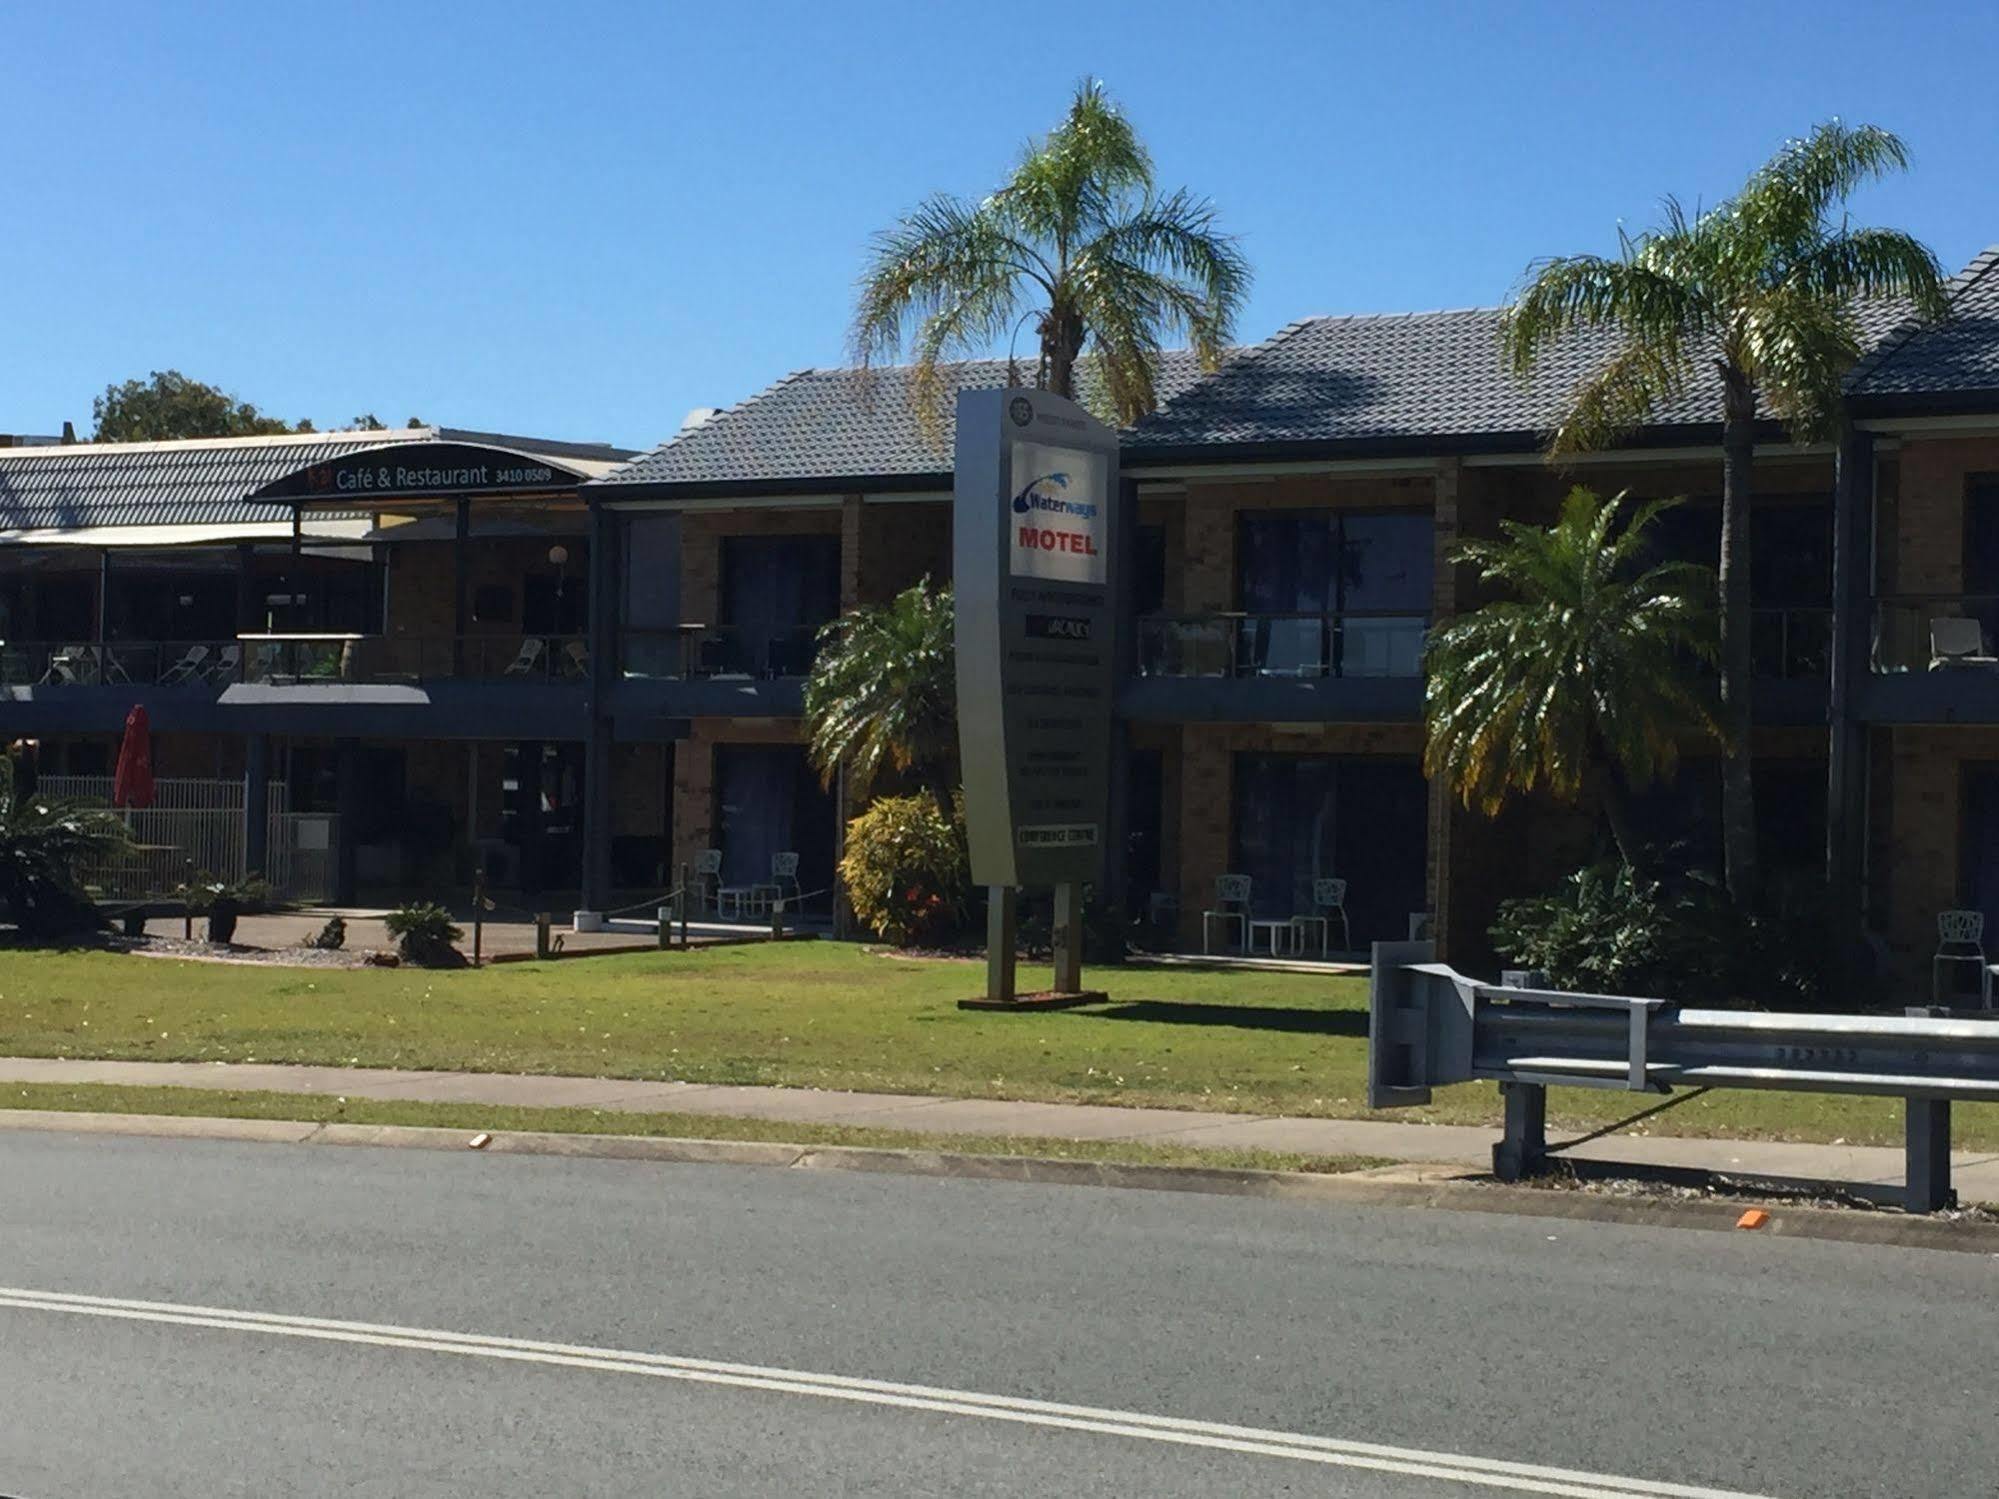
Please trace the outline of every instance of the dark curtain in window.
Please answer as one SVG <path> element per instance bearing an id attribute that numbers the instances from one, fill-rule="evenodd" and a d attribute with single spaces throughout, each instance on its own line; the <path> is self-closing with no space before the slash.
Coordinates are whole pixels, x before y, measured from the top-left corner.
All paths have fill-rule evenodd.
<path id="1" fill-rule="evenodd" d="M 812 634 L 839 613 L 840 538 L 824 535 L 800 537 L 728 537 L 723 540 L 722 622 L 733 630 L 734 642 L 752 671 L 767 666 L 778 675 L 797 675 L 810 667 Z"/>
<path id="2" fill-rule="evenodd" d="M 1312 911 L 1315 880 L 1336 877 L 1348 880 L 1347 906 L 1355 945 L 1406 938 L 1408 914 L 1425 909 L 1428 822 L 1426 784 L 1416 761 L 1382 757 L 1321 757 L 1245 754 L 1235 758 L 1232 871 L 1252 878 L 1252 908 L 1258 916 L 1280 917 Z"/>

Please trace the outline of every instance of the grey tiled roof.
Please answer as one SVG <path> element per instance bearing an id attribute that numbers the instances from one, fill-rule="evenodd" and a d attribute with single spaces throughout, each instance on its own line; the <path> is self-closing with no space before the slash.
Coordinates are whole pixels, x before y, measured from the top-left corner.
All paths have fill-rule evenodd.
<path id="1" fill-rule="evenodd" d="M 939 441 L 926 438 L 911 397 L 912 366 L 874 369 L 865 379 L 850 369 L 807 369 L 790 374 L 751 399 L 724 410 L 609 475 L 602 484 L 733 485 L 805 483 L 825 479 L 904 478 L 947 474 L 951 468 L 953 402 L 945 402 Z M 1197 359 L 1189 351 L 1168 351 L 1161 356 L 1154 379 L 1162 401 L 1188 389 L 1201 376 Z M 1006 361 L 982 360 L 951 366 L 954 388 L 993 388 L 1006 384 Z"/>
<path id="2" fill-rule="evenodd" d="M 246 504 L 244 496 L 309 464 L 390 443 L 445 440 L 478 441 L 482 435 L 429 427 L 383 431 L 234 439 L 68 445 L 0 449 L 0 532 L 122 527 L 263 524 L 287 518 L 288 512 L 268 504 Z M 598 472 L 630 452 L 596 445 L 545 443 L 535 439 L 503 438 L 504 445 L 582 462 Z"/>
<path id="3" fill-rule="evenodd" d="M 1951 319 L 1930 328 L 1904 328 L 1885 340 L 1855 371 L 1848 383 L 1850 392 L 1858 397 L 1999 393 L 1999 246 L 1992 246 L 1979 254 L 1950 282 Z"/>
<path id="4" fill-rule="evenodd" d="M 1135 426 L 1126 436 L 1126 450 L 1147 455 L 1181 450 L 1343 442 L 1416 443 L 1431 439 L 1537 438 L 1557 425 L 1574 391 L 1621 346 L 1615 329 L 1578 330 L 1548 347 L 1527 379 L 1516 378 L 1500 354 L 1501 308 L 1487 308 L 1412 314 L 1314 318 L 1292 324 Z M 1722 414 L 1719 382 L 1696 378 L 1671 402 L 1657 409 L 1647 426 L 1664 429 L 1719 424 Z M 1886 301 L 1860 307 L 1856 315 L 1864 345 L 1871 347 L 1905 323 L 1907 305 Z M 1999 363 L 1999 337 L 1988 327 L 1979 346 Z"/>

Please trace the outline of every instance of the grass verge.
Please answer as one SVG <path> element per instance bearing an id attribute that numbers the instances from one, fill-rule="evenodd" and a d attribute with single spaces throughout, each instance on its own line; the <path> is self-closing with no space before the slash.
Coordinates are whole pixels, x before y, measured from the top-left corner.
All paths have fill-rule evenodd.
<path id="1" fill-rule="evenodd" d="M 681 1113 L 642 1113 L 352 1099 L 311 1095 L 115 1085 L 44 1085 L 0 1085 L 0 1109 L 83 1112 L 449 1128 L 469 1131 L 562 1133 L 923 1150 L 986 1156 L 1014 1156 L 1138 1165 L 1297 1171 L 1336 1174 L 1392 1164 L 1384 1158 L 1355 1155 L 1326 1157 L 1284 1152 L 1022 1136 L 964 1135 L 850 1126 L 833 1126 Z"/>

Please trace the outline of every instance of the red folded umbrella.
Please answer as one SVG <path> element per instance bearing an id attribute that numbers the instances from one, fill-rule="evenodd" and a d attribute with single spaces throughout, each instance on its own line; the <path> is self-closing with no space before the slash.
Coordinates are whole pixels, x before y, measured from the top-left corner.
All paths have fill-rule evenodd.
<path id="1" fill-rule="evenodd" d="M 135 705 L 128 714 L 114 775 L 113 805 L 141 809 L 151 806 L 155 796 L 155 786 L 151 760 L 150 728 L 147 710 L 141 705 Z"/>

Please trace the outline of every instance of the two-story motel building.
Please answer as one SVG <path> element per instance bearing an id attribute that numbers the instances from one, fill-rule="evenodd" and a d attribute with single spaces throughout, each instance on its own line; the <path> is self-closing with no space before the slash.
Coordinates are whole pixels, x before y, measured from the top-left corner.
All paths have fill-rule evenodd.
<path id="1" fill-rule="evenodd" d="M 129 707 L 149 707 L 161 772 L 284 785 L 290 808 L 338 813 L 340 899 L 464 884 L 477 866 L 497 885 L 567 892 L 591 911 L 664 887 L 676 864 L 718 847 L 730 881 L 760 878 L 774 850 L 798 851 L 805 890 L 830 887 L 843 808 L 805 763 L 798 714 L 820 624 L 950 568 L 950 429 L 916 420 L 902 373 L 799 372 L 645 453 L 444 431 L 0 450 L 0 736 L 38 738 L 46 773 L 104 771 Z M 1305 908 L 1315 876 L 1347 878 L 1354 944 L 1403 935 L 1424 915 L 1449 949 L 1475 957 L 1498 899 L 1547 886 L 1588 856 L 1595 833 L 1588 816 L 1529 801 L 1491 821 L 1457 807 L 1421 774 L 1421 645 L 1428 627 L 1476 601 L 1450 549 L 1509 518 L 1546 521 L 1569 484 L 1687 498 L 1663 544 L 1691 558 L 1713 557 L 1720 469 L 1718 401 L 1698 389 L 1619 449 L 1554 471 L 1540 448 L 1565 395 L 1610 346 L 1577 338 L 1523 385 L 1500 365 L 1494 310 L 1301 320 L 1204 375 L 1184 354 L 1163 359 L 1160 411 L 1125 434 L 1129 625 L 1120 710 L 1118 893 L 1188 947 L 1220 873 L 1250 874 L 1255 905 L 1274 914 Z M 1888 308 L 1868 317 L 1869 354 L 1849 381 L 1848 434 L 1838 445 L 1796 447 L 1771 423 L 1758 439 L 1754 525 L 1756 787 L 1768 862 L 1833 872 L 1836 886 L 1904 961 L 1928 956 L 1937 910 L 1969 903 L 1999 925 L 1999 668 L 1987 663 L 1999 624 L 1999 252 L 1986 252 L 1955 279 L 1951 323 L 1912 331 Z M 1715 763 L 1699 755 L 1641 801 L 1652 834 L 1711 849 L 1717 839 Z M 1970 651 L 1936 622 L 1969 618 L 1984 632 Z M 962 381 L 1000 384 L 1003 366 L 979 362 Z"/>

